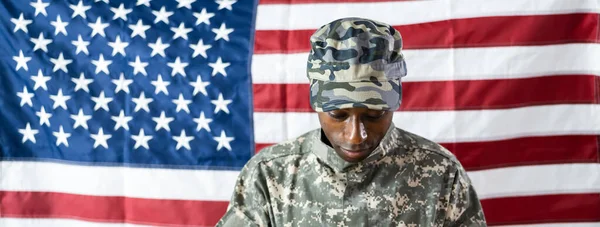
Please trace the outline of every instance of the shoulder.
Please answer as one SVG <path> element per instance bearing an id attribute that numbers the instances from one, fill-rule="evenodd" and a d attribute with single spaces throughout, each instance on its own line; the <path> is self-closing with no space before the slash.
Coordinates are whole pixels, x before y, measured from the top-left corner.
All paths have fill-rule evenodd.
<path id="1" fill-rule="evenodd" d="M 395 157 L 406 161 L 402 161 L 406 164 L 411 165 L 415 165 L 415 168 L 424 171 L 432 171 L 438 173 L 435 175 L 454 177 L 458 175 L 463 176 L 469 181 L 470 181 L 466 175 L 466 171 L 462 164 L 452 152 L 438 143 L 419 135 L 400 128 L 396 128 L 396 140 L 397 146 L 401 148 Z"/>
<path id="2" fill-rule="evenodd" d="M 424 137 L 409 131 L 400 128 L 396 128 L 398 136 L 398 142 L 400 146 L 413 153 L 416 152 L 424 152 L 428 154 L 431 158 L 442 159 L 452 162 L 454 164 L 460 165 L 460 163 L 455 155 L 446 148 L 440 144 Z"/>
<path id="3" fill-rule="evenodd" d="M 318 131 L 317 129 L 306 132 L 303 134 L 292 139 L 268 146 L 263 148 L 259 151 L 248 161 L 244 167 L 245 170 L 252 170 L 266 163 L 289 162 L 291 158 L 291 160 L 304 158 L 310 150 L 308 147 L 310 147 L 313 140 Z"/>

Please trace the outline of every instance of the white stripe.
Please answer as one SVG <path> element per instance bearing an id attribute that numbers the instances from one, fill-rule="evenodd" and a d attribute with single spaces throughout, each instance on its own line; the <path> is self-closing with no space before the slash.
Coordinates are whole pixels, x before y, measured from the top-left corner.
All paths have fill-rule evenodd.
<path id="1" fill-rule="evenodd" d="M 123 223 L 112 223 L 98 222 L 78 220 L 69 219 L 47 218 L 0 218 L 0 226 L 5 227 L 146 227 L 151 225 L 142 225 Z"/>
<path id="2" fill-rule="evenodd" d="M 126 167 L 105 167 L 79 166 L 56 163 L 48 163 L 13 161 L 1 161 L 0 166 L 2 177 L 0 184 L 0 190 L 15 191 L 46 191 L 92 195 L 110 195 L 115 196 L 183 199 L 187 200 L 198 199 L 209 200 L 228 201 L 233 190 L 233 186 L 237 176 L 237 172 L 214 172 L 213 175 L 219 178 L 207 181 L 203 181 L 180 171 L 172 170 L 135 169 Z M 559 193 L 583 193 L 600 192 L 600 164 L 574 164 L 562 165 L 542 165 L 523 167 L 515 167 L 484 171 L 468 172 L 479 195 L 483 198 L 490 198 L 500 196 L 541 195 Z M 207 191 L 219 191 L 219 193 L 211 193 Z M 159 170 L 163 174 L 156 174 Z M 211 182 L 206 185 L 202 182 Z"/>
<path id="3" fill-rule="evenodd" d="M 550 223 L 536 224 L 516 225 L 495 225 L 495 227 L 598 227 L 600 226 L 600 222 L 587 222 L 585 223 Z"/>
<path id="4" fill-rule="evenodd" d="M 295 4 L 258 5 L 256 25 L 257 30 L 282 30 L 305 29 L 315 29 L 331 21 L 345 17 L 363 17 L 381 21 L 393 25 L 401 25 L 453 19 L 495 16 L 518 15 L 538 15 L 583 12 L 595 13 L 600 11 L 600 3 L 596 0 L 501 0 L 440 0 L 436 1 L 417 1 L 385 2 L 375 3 L 371 2 L 363 3 Z"/>
<path id="5" fill-rule="evenodd" d="M 467 172 L 471 179 L 480 199 L 486 199 L 513 196 L 523 196 L 568 193 L 600 193 L 600 164 L 596 163 L 588 164 L 568 164 L 542 165 L 502 168 Z"/>
<path id="6" fill-rule="evenodd" d="M 600 44 L 563 44 L 559 45 L 535 46 L 519 46 L 476 48 L 437 49 L 405 50 L 408 74 L 402 81 L 429 81 L 452 80 L 487 79 L 505 79 L 555 75 L 560 74 L 591 74 L 600 75 Z M 294 54 L 272 54 L 254 55 L 252 67 L 252 79 L 254 84 L 275 83 L 309 83 L 306 74 L 306 61 L 309 53 L 296 53 Z"/>
<path id="7" fill-rule="evenodd" d="M 528 136 L 583 134 L 595 135 L 600 133 L 600 104 L 575 104 L 573 105 L 554 105 L 526 107 L 509 109 L 454 111 L 427 111 L 395 112 L 393 121 L 396 126 L 438 142 L 457 142 L 480 141 L 507 139 Z M 316 113 L 303 113 L 293 112 L 285 113 L 257 112 L 254 116 L 255 126 L 255 138 L 257 143 L 278 143 L 295 137 L 320 126 Z"/>
<path id="8" fill-rule="evenodd" d="M 3 161 L 0 164 L 0 190 L 23 191 L 48 191 L 90 195 L 115 196 L 126 196 L 140 198 L 163 199 L 177 199 L 226 201 L 230 198 L 236 178 L 239 172 L 235 171 L 182 170 L 172 169 L 84 166 L 63 163 L 41 162 Z"/>

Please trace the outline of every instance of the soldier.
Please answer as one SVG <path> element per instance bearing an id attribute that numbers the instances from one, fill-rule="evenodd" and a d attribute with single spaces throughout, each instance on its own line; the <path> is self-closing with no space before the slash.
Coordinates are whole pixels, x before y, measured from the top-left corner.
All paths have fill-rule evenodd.
<path id="1" fill-rule="evenodd" d="M 438 144 L 420 136 L 396 127 L 392 122 L 393 112 L 399 108 L 401 101 L 401 80 L 407 73 L 406 65 L 402 51 L 402 35 L 391 26 L 380 22 L 362 18 L 343 18 L 322 26 L 310 38 L 311 48 L 307 64 L 307 74 L 310 84 L 310 101 L 313 109 L 317 112 L 321 128 L 310 131 L 292 140 L 264 148 L 246 164 L 239 176 L 226 214 L 222 217 L 217 226 L 280 226 L 284 227 L 301 226 L 438 226 L 486 226 L 484 215 L 477 195 L 466 172 L 453 154 Z"/>

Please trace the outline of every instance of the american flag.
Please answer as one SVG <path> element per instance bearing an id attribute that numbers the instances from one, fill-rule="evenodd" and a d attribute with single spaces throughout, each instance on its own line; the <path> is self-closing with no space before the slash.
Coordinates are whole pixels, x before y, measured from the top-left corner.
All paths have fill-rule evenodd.
<path id="1" fill-rule="evenodd" d="M 422 1 L 344 0 L 136 0 L 1 0 L 0 13 L 0 226 L 214 226 L 225 211 L 239 170 L 260 148 L 292 138 L 320 126 L 309 105 L 305 67 L 311 33 L 321 25 L 341 17 L 356 16 L 378 20 L 394 25 L 403 34 L 409 75 L 405 77 L 403 103 L 393 118 L 396 125 L 440 143 L 454 153 L 466 168 L 477 190 L 490 226 L 600 226 L 600 31 L 600 0 L 444 0 Z"/>

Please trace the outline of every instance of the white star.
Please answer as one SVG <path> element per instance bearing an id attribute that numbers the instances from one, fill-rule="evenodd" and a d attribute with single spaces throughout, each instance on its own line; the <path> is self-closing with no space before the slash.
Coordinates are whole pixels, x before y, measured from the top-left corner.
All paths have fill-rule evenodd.
<path id="1" fill-rule="evenodd" d="M 82 1 L 80 0 L 77 6 L 71 5 L 68 6 L 73 10 L 72 18 L 74 18 L 78 16 L 80 16 L 84 19 L 86 19 L 86 11 L 90 9 L 92 7 L 90 6 L 84 6 Z"/>
<path id="2" fill-rule="evenodd" d="M 44 76 L 41 69 L 39 69 L 38 72 L 37 76 L 31 77 L 31 79 L 35 82 L 33 90 L 35 90 L 38 88 L 42 88 L 43 90 L 47 90 L 47 85 L 46 83 L 52 78 L 49 76 Z"/>
<path id="3" fill-rule="evenodd" d="M 167 63 L 168 66 L 172 68 L 172 72 L 171 76 L 173 77 L 179 73 L 183 76 L 184 76 L 185 78 L 186 74 L 184 70 L 186 66 L 187 67 L 189 63 L 183 63 L 180 61 L 180 57 L 177 57 L 174 63 Z"/>
<path id="4" fill-rule="evenodd" d="M 24 57 L 22 50 L 20 50 L 19 55 L 20 56 L 13 56 L 13 60 L 17 62 L 17 65 L 15 70 L 17 70 L 17 72 L 20 68 L 24 68 L 27 72 L 28 71 L 28 67 L 27 63 L 31 60 L 31 57 Z"/>
<path id="5" fill-rule="evenodd" d="M 148 105 L 154 100 L 151 98 L 146 98 L 144 92 L 141 92 L 139 98 L 132 98 L 132 100 L 136 105 L 135 109 L 134 107 L 134 112 L 138 112 L 141 108 L 142 109 L 149 113 L 150 111 L 149 107 Z"/>
<path id="6" fill-rule="evenodd" d="M 168 95 L 168 91 L 167 86 L 171 83 L 163 81 L 162 76 L 159 74 L 158 73 L 157 80 L 153 81 L 151 81 L 151 84 L 155 86 L 155 94 L 160 94 L 158 93 L 162 92 L 166 95 Z"/>
<path id="7" fill-rule="evenodd" d="M 84 72 L 80 73 L 80 77 L 78 78 L 71 78 L 72 82 L 73 82 L 77 85 L 76 86 L 74 89 L 74 91 L 83 90 L 89 93 L 89 90 L 88 85 L 93 82 L 93 79 L 86 79 L 84 76 Z"/>
<path id="8" fill-rule="evenodd" d="M 101 91 L 100 95 L 97 97 L 91 97 L 91 98 L 95 103 L 94 109 L 95 111 L 101 108 L 107 111 L 109 111 L 108 103 L 110 103 L 113 99 L 114 98 L 106 97 L 105 96 L 104 91 Z"/>
<path id="9" fill-rule="evenodd" d="M 133 38 L 137 36 L 138 35 L 143 38 L 145 39 L 146 37 L 145 31 L 149 29 L 151 26 L 143 24 L 141 19 L 139 19 L 136 25 L 129 25 L 129 27 L 132 31 L 132 33 L 131 37 Z"/>
<path id="10" fill-rule="evenodd" d="M 92 34 L 89 36 L 92 38 L 97 34 L 98 34 L 103 37 L 105 37 L 105 32 L 104 30 L 110 25 L 107 23 L 102 23 L 101 21 L 101 17 L 98 17 L 95 23 L 88 23 L 88 25 L 92 30 Z"/>
<path id="11" fill-rule="evenodd" d="M 77 53 L 82 52 L 86 54 L 89 54 L 87 47 L 90 43 L 89 41 L 85 41 L 83 40 L 81 35 L 78 35 L 78 40 L 76 41 L 72 41 L 72 44 L 76 46 L 76 54 L 79 54 Z"/>
<path id="12" fill-rule="evenodd" d="M 167 56 L 166 55 L 164 50 L 170 46 L 169 43 L 163 44 L 161 38 L 159 37 L 156 42 L 157 43 L 149 43 L 149 47 L 153 49 L 152 50 L 151 57 L 152 57 L 157 54 L 161 55 L 163 57 Z"/>
<path id="13" fill-rule="evenodd" d="M 12 18 L 11 17 L 11 21 L 15 26 L 13 32 L 18 32 L 16 31 L 21 30 L 25 32 L 26 33 L 28 33 L 28 29 L 27 26 L 32 23 L 32 20 L 25 20 L 23 16 L 23 13 L 21 13 L 18 19 Z"/>
<path id="14" fill-rule="evenodd" d="M 108 67 L 111 63 L 112 65 L 112 60 L 105 60 L 102 53 L 101 55 L 100 53 L 99 60 L 92 60 L 92 65 L 93 63 L 96 67 L 95 73 L 98 74 L 99 72 L 103 72 L 107 74 L 108 76 L 109 72 Z"/>
<path id="15" fill-rule="evenodd" d="M 191 43 L 190 48 L 194 50 L 192 57 L 195 57 L 199 55 L 204 56 L 202 57 L 207 58 L 207 53 L 205 52 L 213 46 L 209 45 L 204 45 L 203 41 L 204 40 L 200 39 L 197 44 L 192 44 Z"/>
<path id="16" fill-rule="evenodd" d="M 193 95 L 195 95 L 199 92 L 200 92 L 206 96 L 208 95 L 206 89 L 207 86 L 210 85 L 210 82 L 206 82 L 202 81 L 202 79 L 200 75 L 198 75 L 196 81 L 197 82 L 190 82 L 190 83 L 194 88 Z"/>
<path id="17" fill-rule="evenodd" d="M 45 8 L 49 6 L 51 4 L 49 3 L 43 3 L 42 0 L 36 0 L 38 1 L 34 3 L 32 2 L 31 1 L 30 5 L 35 8 L 35 12 L 34 16 L 36 16 L 40 13 L 44 15 L 45 16 L 47 16 L 47 13 Z"/>
<path id="18" fill-rule="evenodd" d="M 176 150 L 180 149 L 181 147 L 185 147 L 186 149 L 191 150 L 189 143 L 189 142 L 193 140 L 193 136 L 186 136 L 185 130 L 181 130 L 180 136 L 173 136 L 173 138 L 176 142 L 177 140 Z"/>
<path id="19" fill-rule="evenodd" d="M 150 0 L 138 0 L 136 4 L 136 6 L 144 5 L 148 7 L 150 7 Z"/>
<path id="20" fill-rule="evenodd" d="M 122 42 L 120 36 L 117 36 L 115 40 L 115 42 L 109 42 L 108 45 L 113 48 L 112 55 L 113 56 L 114 56 L 118 53 L 124 56 L 126 55 L 125 48 L 130 44 L 127 42 Z"/>
<path id="21" fill-rule="evenodd" d="M 125 93 L 129 93 L 129 87 L 128 87 L 133 81 L 132 79 L 128 79 L 126 80 L 123 73 L 121 73 L 119 79 L 112 79 L 112 83 L 116 85 L 115 92 L 116 95 L 119 91 L 124 91 Z"/>
<path id="22" fill-rule="evenodd" d="M 55 109 L 60 106 L 61 107 L 66 110 L 67 110 L 67 106 L 66 101 L 70 99 L 72 97 L 68 96 L 64 96 L 61 89 L 60 88 L 57 94 L 58 95 L 51 95 L 50 98 L 54 101 L 53 108 L 54 109 Z"/>
<path id="23" fill-rule="evenodd" d="M 53 135 L 57 138 L 56 145 L 56 146 L 60 146 L 60 144 L 64 144 L 67 148 L 69 145 L 67 140 L 71 135 L 71 133 L 65 133 L 63 129 L 63 126 L 61 125 L 58 132 L 53 132 Z"/>
<path id="24" fill-rule="evenodd" d="M 34 98 L 34 93 L 29 93 L 25 85 L 23 88 L 23 92 L 17 92 L 17 96 L 21 98 L 20 107 L 24 106 L 24 104 L 27 104 L 32 107 L 33 106 L 32 101 L 33 96 Z"/>
<path id="25" fill-rule="evenodd" d="M 102 127 L 101 129 L 100 127 L 99 130 L 97 134 L 93 134 L 89 135 L 95 140 L 93 147 L 96 148 L 100 145 L 104 147 L 104 148 L 108 148 L 107 140 L 111 138 L 113 136 L 109 134 L 104 135 Z"/>
<path id="26" fill-rule="evenodd" d="M 196 24 L 194 25 L 199 25 L 203 23 L 205 23 L 208 25 L 210 25 L 210 23 L 209 19 L 211 18 L 216 14 L 212 13 L 207 13 L 206 8 L 203 8 L 201 12 L 199 13 L 194 12 L 193 14 L 197 19 Z"/>
<path id="27" fill-rule="evenodd" d="M 95 2 L 103 2 L 108 4 L 109 2 L 109 0 L 95 0 Z"/>
<path id="28" fill-rule="evenodd" d="M 62 51 L 59 55 L 59 57 L 55 59 L 56 58 L 51 58 L 50 60 L 54 65 L 53 72 L 55 72 L 59 70 L 59 69 L 66 73 L 68 73 L 67 65 L 68 65 L 73 62 L 73 60 L 67 59 L 66 60 L 63 56 L 63 55 Z"/>
<path id="29" fill-rule="evenodd" d="M 40 119 L 40 124 L 41 126 L 45 125 L 50 126 L 50 122 L 49 119 L 52 115 L 52 114 L 46 112 L 44 106 L 42 106 L 41 109 L 41 111 L 36 112 L 36 114 Z"/>
<path id="30" fill-rule="evenodd" d="M 223 97 L 222 93 L 220 93 L 218 99 L 216 100 L 211 100 L 211 104 L 212 103 L 216 106 L 214 112 L 214 113 L 218 113 L 221 110 L 225 111 L 224 112 L 229 114 L 229 110 L 227 106 L 229 104 L 233 101 L 231 100 L 224 100 Z"/>
<path id="31" fill-rule="evenodd" d="M 57 17 L 56 21 L 52 21 L 51 24 L 52 25 L 55 27 L 55 35 L 57 35 L 60 33 L 64 34 L 65 36 L 68 35 L 67 32 L 66 27 L 68 24 L 68 22 L 63 22 L 61 19 L 60 15 L 57 15 Z"/>
<path id="32" fill-rule="evenodd" d="M 30 123 L 27 123 L 27 124 L 25 129 L 21 129 L 17 130 L 23 135 L 22 143 L 24 143 L 29 140 L 31 141 L 35 144 L 36 142 L 35 135 L 40 131 L 31 129 Z"/>
<path id="33" fill-rule="evenodd" d="M 197 131 L 201 131 L 203 129 L 207 130 L 209 133 L 211 130 L 209 125 L 213 120 L 209 118 L 206 118 L 204 112 L 201 112 L 201 113 L 200 117 L 196 118 L 193 119 L 193 121 L 197 123 L 197 127 L 196 129 Z"/>
<path id="34" fill-rule="evenodd" d="M 157 131 L 162 128 L 163 128 L 167 131 L 170 131 L 169 123 L 175 119 L 171 117 L 168 117 L 170 118 L 165 117 L 165 113 L 166 112 L 162 111 L 160 117 L 154 117 L 152 118 L 156 123 L 155 131 Z"/>
<path id="35" fill-rule="evenodd" d="M 121 127 L 125 129 L 125 130 L 129 130 L 128 123 L 128 122 L 132 120 L 134 118 L 131 116 L 125 116 L 123 110 L 121 110 L 119 114 L 119 116 L 111 116 L 111 118 L 114 122 L 115 120 L 115 125 L 114 130 L 118 130 Z"/>
<path id="36" fill-rule="evenodd" d="M 74 120 L 75 120 L 73 128 L 74 129 L 78 128 L 76 127 L 81 127 L 87 130 L 88 128 L 87 121 L 91 119 L 93 117 L 90 115 L 86 115 L 83 113 L 83 109 L 79 109 L 78 115 L 73 114 L 69 116 Z"/>
<path id="37" fill-rule="evenodd" d="M 150 63 L 146 62 L 141 62 L 139 56 L 137 56 L 135 62 L 129 62 L 129 65 L 135 68 L 134 69 L 133 75 L 136 75 L 137 73 L 141 73 L 145 76 L 147 76 L 147 74 L 145 68 Z"/>
<path id="38" fill-rule="evenodd" d="M 222 23 L 219 29 L 214 28 L 213 27 L 212 32 L 216 34 L 215 38 L 215 42 L 216 41 L 222 38 L 223 39 L 227 41 L 229 41 L 229 34 L 233 32 L 235 30 L 232 28 L 227 29 L 225 23 Z"/>
<path id="39" fill-rule="evenodd" d="M 218 10 L 220 10 L 225 8 L 229 10 L 232 10 L 232 5 L 238 1 L 234 0 L 216 0 L 216 4 L 217 2 L 219 5 Z"/>
<path id="40" fill-rule="evenodd" d="M 136 142 L 134 146 L 134 149 L 136 149 L 141 146 L 142 146 L 147 149 L 149 149 L 148 141 L 152 139 L 154 137 L 150 136 L 146 136 L 144 132 L 143 128 L 141 128 L 138 135 L 131 135 L 132 139 Z"/>
<path id="41" fill-rule="evenodd" d="M 192 9 L 191 4 L 192 4 L 197 0 L 175 0 L 179 3 L 178 4 L 177 8 L 186 7 L 184 8 Z"/>
<path id="42" fill-rule="evenodd" d="M 166 11 L 164 6 L 159 10 L 161 11 L 152 11 L 156 18 L 155 17 L 154 23 L 157 24 L 158 22 L 162 22 L 168 25 L 169 23 L 169 19 L 168 19 L 172 14 L 173 16 L 173 12 Z"/>
<path id="43" fill-rule="evenodd" d="M 227 62 L 223 63 L 221 57 L 219 57 L 215 63 L 210 63 L 208 64 L 212 69 L 213 67 L 212 76 L 214 76 L 218 73 L 222 74 L 223 76 L 227 76 L 227 74 L 225 70 L 229 65 L 230 67 L 230 63 Z"/>
<path id="44" fill-rule="evenodd" d="M 132 9 L 125 9 L 123 3 L 121 3 L 119 7 L 119 8 L 110 7 L 112 8 L 110 10 L 114 13 L 113 20 L 119 19 L 119 18 L 125 21 L 127 21 L 127 14 L 131 13 L 132 11 Z"/>
<path id="45" fill-rule="evenodd" d="M 183 110 L 187 113 L 189 113 L 190 112 L 188 106 L 193 101 L 184 99 L 183 95 L 181 93 L 177 99 L 172 100 L 173 103 L 177 105 L 176 110 L 177 111 Z"/>
<path id="46" fill-rule="evenodd" d="M 45 39 L 43 35 L 44 34 L 40 32 L 39 36 L 36 40 L 36 38 L 30 38 L 31 42 L 33 42 L 35 45 L 33 51 L 40 49 L 45 52 L 49 52 L 48 51 L 47 45 L 53 42 L 51 39 Z"/>
<path id="47" fill-rule="evenodd" d="M 188 39 L 187 33 L 191 32 L 194 29 L 188 28 L 186 28 L 184 22 L 180 23 L 179 27 L 175 28 L 171 28 L 171 30 L 175 33 L 173 37 L 173 40 L 178 39 L 176 38 L 180 37 L 186 40 Z"/>
<path id="48" fill-rule="evenodd" d="M 230 147 L 230 142 L 234 140 L 234 137 L 227 137 L 223 129 L 219 137 L 214 137 L 214 140 L 218 141 L 217 151 L 223 148 L 223 147 L 230 151 L 232 150 L 231 145 Z"/>

